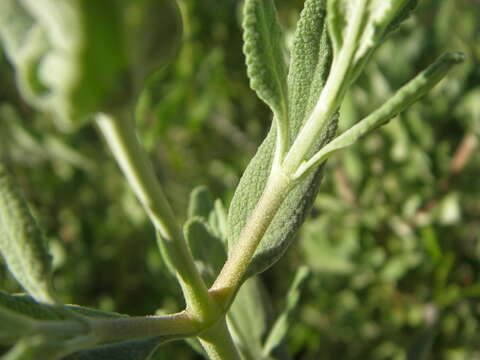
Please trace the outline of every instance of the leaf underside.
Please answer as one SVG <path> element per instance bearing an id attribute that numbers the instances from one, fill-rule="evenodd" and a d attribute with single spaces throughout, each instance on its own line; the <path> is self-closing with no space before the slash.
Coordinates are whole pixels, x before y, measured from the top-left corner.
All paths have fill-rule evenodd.
<path id="1" fill-rule="evenodd" d="M 244 31 L 244 52 L 246 57 L 247 71 L 250 81 L 251 88 L 256 91 L 258 96 L 271 108 L 277 120 L 286 125 L 287 117 L 286 110 L 287 98 L 287 66 L 285 62 L 285 56 L 283 32 L 278 22 L 274 0 L 247 0 L 244 9 L 244 19 L 243 23 Z"/>
<path id="2" fill-rule="evenodd" d="M 13 176 L 5 163 L 0 161 L 0 252 L 13 276 L 23 287 L 27 291 L 40 302 L 53 302 L 54 296 L 51 280 L 51 261 L 45 240 L 33 217 L 25 200 L 20 192 Z"/>
<path id="3" fill-rule="evenodd" d="M 125 315 L 106 312 L 74 305 L 50 305 L 38 303 L 28 295 L 13 295 L 0 291 L 0 308 L 5 310 L 37 320 L 55 321 L 70 320 L 78 320 L 77 315 L 89 317 L 102 318 L 109 318 L 128 317 Z M 105 360 L 109 359 L 124 360 L 147 360 L 161 344 L 174 340 L 179 337 L 171 336 L 149 337 L 100 346 L 96 348 L 76 352 L 63 358 L 65 360 Z"/>
<path id="4" fill-rule="evenodd" d="M 325 5 L 323 0 L 307 0 L 296 30 L 288 80 L 289 124 L 290 135 L 292 139 L 297 135 L 300 128 L 312 110 L 319 96 L 325 82 L 330 67 L 332 55 L 325 22 Z M 321 168 L 306 178 L 290 192 L 274 218 L 262 240 L 254 256 L 247 275 L 250 276 L 265 270 L 278 260 L 293 240 L 296 232 L 303 222 L 308 213 L 317 194 L 322 172 Z M 234 248 L 241 231 L 261 196 L 270 172 L 274 152 L 276 132 L 274 123 L 266 138 L 249 164 L 242 177 L 230 205 L 228 216 L 228 246 L 230 251 Z M 336 129 L 337 121 L 335 116 L 325 129 L 312 149 L 312 153 L 317 150 L 334 136 Z"/>

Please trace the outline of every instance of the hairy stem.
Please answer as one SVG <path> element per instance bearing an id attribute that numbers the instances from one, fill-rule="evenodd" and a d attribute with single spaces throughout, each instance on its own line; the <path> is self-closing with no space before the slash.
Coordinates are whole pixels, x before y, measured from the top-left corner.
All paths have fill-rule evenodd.
<path id="1" fill-rule="evenodd" d="M 146 153 L 139 143 L 133 123 L 131 119 L 122 117 L 117 118 L 104 114 L 98 114 L 95 119 L 109 147 L 131 186 L 137 197 L 144 207 L 150 219 L 166 244 L 165 248 L 170 261 L 175 268 L 186 302 L 188 312 L 194 317 L 200 320 L 209 319 L 215 311 L 212 300 L 202 279 L 195 266 L 193 258 L 187 246 L 181 230 L 176 220 L 172 209 L 166 198 L 156 177 L 152 166 Z"/>
<path id="2" fill-rule="evenodd" d="M 258 203 L 249 218 L 241 234 L 238 242 L 231 252 L 225 264 L 210 291 L 220 303 L 224 305 L 226 310 L 238 289 L 242 283 L 246 272 L 253 256 L 260 242 L 283 201 L 293 186 L 288 177 L 279 171 L 277 171 L 272 174 Z"/>
<path id="3" fill-rule="evenodd" d="M 225 318 L 224 316 L 220 321 L 200 335 L 199 339 L 210 360 L 241 360 L 240 355 L 234 343 L 227 326 Z"/>
<path id="4" fill-rule="evenodd" d="M 293 174 L 301 164 L 313 144 L 318 138 L 320 133 L 339 106 L 349 85 L 350 72 L 356 48 L 356 44 L 359 36 L 366 6 L 366 1 L 362 0 L 357 3 L 354 19 L 347 32 L 345 42 L 338 54 L 334 54 L 334 60 L 331 71 L 317 103 L 312 112 L 299 133 L 286 157 L 284 165 L 284 171 L 288 174 Z"/>
<path id="5" fill-rule="evenodd" d="M 202 330 L 199 323 L 191 319 L 185 311 L 182 312 L 174 314 L 162 316 L 139 317 L 106 319 L 98 318 L 88 318 L 88 322 L 91 328 L 95 340 L 99 343 L 112 342 L 141 337 L 154 336 L 188 336 L 193 335 Z"/>

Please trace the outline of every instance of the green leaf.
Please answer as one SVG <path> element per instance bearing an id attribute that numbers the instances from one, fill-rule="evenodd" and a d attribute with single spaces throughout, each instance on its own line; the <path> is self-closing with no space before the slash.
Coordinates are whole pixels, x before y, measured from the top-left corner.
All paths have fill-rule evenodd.
<path id="1" fill-rule="evenodd" d="M 225 208 L 221 199 L 216 199 L 214 203 L 214 208 L 211 212 L 209 216 L 208 222 L 213 232 L 217 237 L 221 239 L 223 244 L 226 249 L 227 247 L 228 219 L 227 212 Z"/>
<path id="2" fill-rule="evenodd" d="M 286 56 L 285 54 L 283 32 L 278 21 L 277 12 L 275 7 L 274 0 L 246 0 L 244 7 L 244 17 L 243 21 L 244 35 L 244 51 L 246 58 L 247 68 L 247 72 L 250 79 L 250 86 L 265 103 L 269 105 L 281 127 L 287 128 L 288 115 L 287 112 L 288 107 L 287 96 L 287 66 L 285 60 Z"/>
<path id="3" fill-rule="evenodd" d="M 125 106 L 125 96 L 133 98 L 132 94 L 137 94 L 147 75 L 164 63 L 177 45 L 181 26 L 177 4 L 171 0 L 157 1 L 152 0 L 120 2 L 116 0 L 93 1 L 89 0 L 7 0 L 0 2 L 0 39 L 3 43 L 8 57 L 14 66 L 20 91 L 30 105 L 40 110 L 53 114 L 62 126 L 76 125 L 98 111 L 106 110 L 113 105 L 120 108 Z"/>
<path id="4" fill-rule="evenodd" d="M 262 352 L 262 343 L 268 324 L 268 313 L 266 312 L 267 306 L 261 284 L 260 279 L 256 277 L 252 277 L 245 282 L 240 289 L 233 302 L 227 315 L 227 320 L 229 328 L 239 349 L 246 359 L 263 359 Z"/>
<path id="5" fill-rule="evenodd" d="M 289 112 L 289 116 L 291 123 L 291 137 L 295 138 L 304 122 L 308 117 L 316 104 L 328 76 L 332 59 L 331 47 L 325 22 L 326 16 L 325 1 L 321 0 L 307 0 L 298 22 L 293 45 L 290 68 L 288 76 Z"/>
<path id="6" fill-rule="evenodd" d="M 333 140 L 324 147 L 305 164 L 301 166 L 296 176 L 300 177 L 310 169 L 321 163 L 335 152 L 343 149 L 353 144 L 361 138 L 370 133 L 379 127 L 386 124 L 397 115 L 418 100 L 433 88 L 448 72 L 455 65 L 461 63 L 464 59 L 464 55 L 457 53 L 447 53 L 441 57 L 426 69 L 405 85 L 390 99 L 378 109 L 351 128 Z"/>
<path id="7" fill-rule="evenodd" d="M 286 304 L 285 308 L 274 324 L 265 342 L 263 349 L 263 355 L 266 357 L 270 355 L 283 341 L 294 320 L 295 310 L 298 304 L 300 297 L 302 287 L 306 280 L 309 274 L 308 267 L 302 266 L 297 271 L 294 279 L 286 297 Z"/>
<path id="8" fill-rule="evenodd" d="M 190 195 L 190 199 L 188 207 L 188 218 L 199 217 L 203 219 L 204 221 L 208 221 L 211 212 L 214 208 L 213 196 L 205 185 L 201 185 L 193 189 Z"/>
<path id="9" fill-rule="evenodd" d="M 126 341 L 116 344 L 108 345 L 89 350 L 83 350 L 63 358 L 63 360 L 110 360 L 114 359 L 117 360 L 149 360 L 158 347 L 168 341 L 173 340 L 166 337 L 151 337 L 149 338 Z"/>
<path id="10" fill-rule="evenodd" d="M 418 0 L 328 0 L 328 24 L 336 61 L 341 51 L 348 52 L 352 51 L 351 64 L 352 71 L 350 80 L 352 81 L 356 78 L 375 49 L 382 44 L 388 34 L 397 28 L 408 16 L 412 10 L 416 7 Z M 353 34 L 357 35 L 354 39 L 349 38 L 350 43 L 346 44 L 347 38 Z"/>
<path id="11" fill-rule="evenodd" d="M 34 321 L 25 316 L 10 311 L 5 309 L 0 308 L 0 344 L 9 344 L 13 343 L 20 338 L 31 335 L 34 329 Z"/>
<path id="12" fill-rule="evenodd" d="M 215 279 L 226 259 L 225 249 L 220 239 L 215 236 L 207 224 L 200 217 L 195 217 L 188 220 L 184 226 L 184 234 L 197 266 L 208 286 L 211 285 Z"/>
<path id="13" fill-rule="evenodd" d="M 121 34 L 113 0 L 94 2 L 86 0 L 65 1 L 47 0 L 5 0 L 0 7 L 0 35 L 6 46 L 7 54 L 16 69 L 18 84 L 23 95 L 31 105 L 52 113 L 64 124 L 76 122 L 95 111 L 117 90 L 119 83 L 119 74 L 124 61 L 123 50 L 119 45 L 121 41 Z"/>
<path id="14" fill-rule="evenodd" d="M 288 79 L 288 88 L 290 108 L 290 130 L 292 139 L 296 137 L 301 126 L 312 110 L 324 85 L 331 62 L 331 54 L 325 21 L 325 9 L 322 0 L 310 0 L 305 3 L 295 34 L 290 71 Z M 318 188 L 322 175 L 322 168 L 305 179 L 290 192 L 272 222 L 262 240 L 255 254 L 247 276 L 264 271 L 278 260 L 293 240 L 296 232 L 305 219 L 318 192 Z M 269 133 L 245 171 L 236 190 L 229 209 L 228 218 L 228 242 L 229 252 L 234 247 L 245 224 L 260 198 L 271 170 L 276 137 L 274 124 Z M 313 150 L 317 150 L 334 136 L 336 129 L 337 121 L 335 116 L 314 145 Z"/>
<path id="15" fill-rule="evenodd" d="M 30 297 L 26 295 L 12 295 L 0 291 L 0 320 L 4 320 L 3 314 L 9 314 L 10 319 L 16 316 L 15 320 L 22 319 L 26 324 L 29 320 L 44 321 L 60 321 L 64 320 L 73 321 L 80 321 L 79 316 L 99 318 L 111 318 L 126 317 L 126 315 L 101 311 L 73 305 L 55 305 L 41 304 L 36 302 Z M 95 360 L 108 359 L 131 360 L 146 360 L 155 350 L 160 345 L 168 341 L 174 340 L 179 337 L 173 336 L 163 336 L 145 338 L 102 346 L 92 349 L 79 351 L 66 357 L 65 360 Z M 44 337 L 33 338 L 28 337 L 29 340 L 36 339 L 33 344 L 29 341 L 24 344 L 19 344 L 14 354 L 22 354 L 22 350 L 26 355 L 33 351 L 36 357 L 26 359 L 33 360 L 42 359 L 48 360 L 46 357 L 38 357 L 39 353 L 52 355 L 52 359 L 56 359 L 55 355 L 75 351 L 75 346 L 82 346 L 82 337 L 73 339 L 69 342 L 60 342 L 53 344 L 50 342 L 46 342 Z M 0 336 L 4 327 L 5 323 L 1 321 L 0 330 Z M 28 344 L 33 345 L 38 344 L 36 348 L 27 348 Z M 30 335 L 22 332 L 17 335 Z M 12 328 L 8 329 L 13 333 Z M 108 357 L 109 353 L 113 356 Z M 41 341 L 37 344 L 37 340 Z"/>
<path id="16" fill-rule="evenodd" d="M 51 261 L 45 240 L 16 184 L 12 175 L 5 164 L 0 161 L 0 250 L 9 269 L 19 283 L 34 297 L 39 301 L 46 302 L 54 302 L 55 296 L 52 284 Z"/>

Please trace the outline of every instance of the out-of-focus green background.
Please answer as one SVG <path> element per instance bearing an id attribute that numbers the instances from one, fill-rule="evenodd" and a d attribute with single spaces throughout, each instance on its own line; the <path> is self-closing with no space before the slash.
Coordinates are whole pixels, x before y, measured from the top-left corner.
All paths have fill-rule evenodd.
<path id="1" fill-rule="evenodd" d="M 327 175 L 311 215 L 286 257 L 261 276 L 271 297 L 273 311 L 280 310 L 295 269 L 305 262 L 313 272 L 302 295 L 299 311 L 286 343 L 297 359 L 405 359 L 408 350 L 427 337 L 434 339 L 431 359 L 480 359 L 480 2 L 476 0 L 423 0 L 414 16 L 383 46 L 348 95 L 341 111 L 341 130 L 349 127 L 388 98 L 394 91 L 443 52 L 454 49 L 465 53 L 468 61 L 456 69 L 431 94 L 387 126 L 329 161 Z M 50 120 L 25 105 L 15 88 L 13 71 L 4 56 L 0 56 L 0 142 L 9 149 L 22 187 L 48 237 L 54 260 L 56 285 L 63 301 L 136 315 L 181 310 L 178 287 L 169 278 L 157 250 L 153 229 L 95 130 L 91 125 L 71 134 L 61 133 Z M 180 220 L 185 219 L 188 194 L 195 185 L 205 184 L 227 205 L 242 173 L 270 125 L 270 112 L 249 88 L 245 70 L 240 28 L 241 0 L 181 0 L 184 23 L 183 43 L 172 64 L 151 83 L 136 111 L 141 135 Z M 291 38 L 303 0 L 277 0 L 280 17 Z M 154 359 L 199 359 L 187 345 L 178 342 L 162 347 Z M 2 266 L 0 273 L 0 288 L 13 292 L 20 290 Z"/>

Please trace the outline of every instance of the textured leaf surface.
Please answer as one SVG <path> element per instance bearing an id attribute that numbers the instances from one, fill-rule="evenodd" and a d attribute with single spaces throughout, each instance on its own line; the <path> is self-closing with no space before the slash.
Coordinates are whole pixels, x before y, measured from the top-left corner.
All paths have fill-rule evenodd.
<path id="1" fill-rule="evenodd" d="M 68 320 L 78 320 L 75 314 L 89 317 L 102 318 L 110 318 L 125 317 L 126 315 L 115 313 L 110 313 L 73 305 L 58 306 L 56 305 L 40 304 L 34 301 L 30 296 L 24 295 L 12 295 L 0 291 L 0 309 L 10 313 L 37 320 L 51 320 L 55 321 Z M 148 359 L 158 346 L 167 341 L 173 340 L 177 337 L 166 337 L 152 337 L 117 343 L 103 346 L 88 350 L 79 351 L 71 355 L 65 357 L 65 360 L 98 360 L 107 359 L 130 360 L 144 360 Z M 62 352 L 66 350 L 59 343 L 57 347 L 50 344 L 39 343 L 37 349 L 28 350 L 28 340 L 26 344 L 19 344 L 16 350 L 20 356 L 23 352 L 27 356 L 30 352 L 35 350 L 34 354 L 38 354 L 39 350 L 46 353 L 55 354 L 55 351 Z M 29 360 L 37 360 L 38 358 L 27 358 Z"/>
<path id="2" fill-rule="evenodd" d="M 303 285 L 309 274 L 307 267 L 300 267 L 297 271 L 294 279 L 286 297 L 286 306 L 274 324 L 268 336 L 263 349 L 263 355 L 266 357 L 270 355 L 283 341 L 287 334 L 289 329 L 293 322 L 296 308 L 300 299 L 300 295 Z"/>
<path id="3" fill-rule="evenodd" d="M 184 234 L 190 249 L 201 274 L 208 285 L 211 285 L 215 279 L 226 259 L 225 249 L 220 239 L 214 235 L 209 226 L 200 217 L 195 217 L 188 220 L 184 226 Z"/>
<path id="4" fill-rule="evenodd" d="M 142 86 L 146 76 L 165 62 L 166 58 L 171 55 L 178 42 L 181 27 L 176 3 L 171 0 L 120 1 L 116 0 L 93 1 L 87 0 L 1 0 L 0 5 L 0 37 L 9 59 L 15 67 L 18 85 L 25 99 L 36 108 L 53 114 L 62 126 L 78 123 L 93 113 L 106 109 L 123 96 L 131 96 Z M 125 98 L 120 105 L 124 106 Z"/>
<path id="5" fill-rule="evenodd" d="M 45 240 L 16 184 L 12 175 L 4 163 L 0 162 L 0 250 L 10 271 L 25 290 L 38 300 L 44 302 L 53 302 L 55 296 L 52 288 L 51 277 L 51 261 Z"/>
<path id="6" fill-rule="evenodd" d="M 379 127 L 386 124 L 397 115 L 422 97 L 432 89 L 448 72 L 453 66 L 460 63 L 464 60 L 464 55 L 457 53 L 448 53 L 439 58 L 435 62 L 396 92 L 394 96 L 378 109 L 333 140 L 329 144 L 324 147 L 312 158 L 312 162 L 319 163 L 335 152 L 343 149 L 352 145 L 361 138 L 369 134 Z"/>
<path id="7" fill-rule="evenodd" d="M 264 297 L 260 281 L 257 277 L 252 277 L 245 282 L 240 289 L 227 315 L 227 319 L 229 328 L 233 335 L 239 349 L 246 359 L 262 359 L 262 344 L 265 333 L 269 324 L 269 319 L 266 310 L 268 306 Z"/>
<path id="8" fill-rule="evenodd" d="M 359 37 L 353 45 L 355 49 L 353 61 L 354 67 L 352 79 L 358 75 L 373 51 L 384 41 L 385 37 L 399 26 L 401 22 L 405 20 L 413 9 L 417 6 L 418 0 L 328 0 L 328 15 L 329 31 L 331 36 L 334 53 L 337 55 L 344 44 L 347 34 L 352 28 L 356 14 L 361 12 L 365 13 L 360 25 L 359 33 Z"/>
<path id="9" fill-rule="evenodd" d="M 34 327 L 34 321 L 20 314 L 12 312 L 8 310 L 0 308 L 0 344 L 11 344 L 23 337 L 31 335 Z"/>
<path id="10" fill-rule="evenodd" d="M 151 337 L 143 339 L 127 341 L 116 344 L 109 345 L 89 350 L 81 351 L 65 357 L 62 360 L 143 360 L 148 360 L 151 356 L 160 345 L 168 340 L 168 339 L 156 337 Z"/>
<path id="11" fill-rule="evenodd" d="M 79 120 L 97 109 L 117 88 L 119 71 L 123 61 L 123 49 L 119 46 L 120 34 L 112 0 L 97 2 L 82 0 L 67 1 L 63 0 L 4 0 L 0 6 L 0 35 L 6 46 L 7 54 L 16 69 L 19 86 L 25 98 L 34 106 L 42 110 L 51 112 L 64 123 Z"/>
<path id="12" fill-rule="evenodd" d="M 290 108 L 290 125 L 291 139 L 296 136 L 301 126 L 310 113 L 317 100 L 327 77 L 331 60 L 331 54 L 325 22 L 325 7 L 323 1 L 311 0 L 306 2 L 296 31 L 288 81 L 288 89 Z M 304 179 L 287 197 L 270 225 L 255 254 L 249 269 L 249 275 L 263 271 L 277 261 L 292 241 L 298 229 L 307 215 L 316 196 L 322 173 L 320 169 Z M 237 188 L 231 203 L 228 216 L 228 238 L 229 252 L 233 248 L 239 237 L 241 231 L 263 192 L 270 170 L 274 153 L 275 139 L 275 123 L 269 133 L 248 166 Z M 314 150 L 319 148 L 334 136 L 336 128 L 336 119 L 332 119 L 328 127 L 319 138 Z"/>
<path id="13" fill-rule="evenodd" d="M 202 185 L 197 187 L 193 189 L 190 195 L 190 199 L 188 209 L 188 218 L 199 217 L 203 219 L 204 221 L 208 221 L 211 212 L 214 208 L 214 203 L 212 195 L 206 186 Z"/>
<path id="14" fill-rule="evenodd" d="M 285 58 L 284 41 L 282 31 L 278 21 L 274 0 L 246 0 L 244 8 L 244 18 L 243 22 L 244 32 L 244 52 L 246 57 L 247 71 L 252 89 L 256 91 L 259 98 L 269 105 L 273 112 L 277 120 L 286 125 L 287 119 L 287 66 L 285 62 Z"/>

